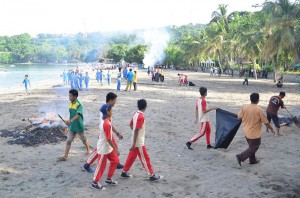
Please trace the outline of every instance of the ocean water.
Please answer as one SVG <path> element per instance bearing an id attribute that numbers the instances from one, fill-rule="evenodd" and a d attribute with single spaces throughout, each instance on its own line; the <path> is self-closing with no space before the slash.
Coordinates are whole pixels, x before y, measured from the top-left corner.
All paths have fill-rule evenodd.
<path id="1" fill-rule="evenodd" d="M 16 87 L 20 87 L 24 79 L 25 75 L 29 75 L 29 78 L 31 85 L 38 85 L 39 83 L 43 83 L 51 81 L 51 80 L 56 81 L 60 79 L 63 82 L 61 75 L 63 73 L 64 69 L 68 70 L 71 69 L 75 69 L 76 66 L 72 65 L 66 65 L 44 64 L 16 64 L 12 65 L 8 64 L 2 65 L 4 64 L 0 64 L 0 89 L 7 89 Z"/>

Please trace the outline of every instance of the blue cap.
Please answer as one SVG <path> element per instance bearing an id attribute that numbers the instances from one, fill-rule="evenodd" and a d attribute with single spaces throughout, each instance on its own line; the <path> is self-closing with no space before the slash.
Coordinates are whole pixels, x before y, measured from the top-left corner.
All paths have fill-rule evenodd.
<path id="1" fill-rule="evenodd" d="M 105 104 L 101 106 L 103 107 L 100 108 L 100 112 L 102 115 L 102 119 L 106 119 L 107 117 L 107 113 L 106 109 L 110 107 L 110 105 L 109 104 Z"/>

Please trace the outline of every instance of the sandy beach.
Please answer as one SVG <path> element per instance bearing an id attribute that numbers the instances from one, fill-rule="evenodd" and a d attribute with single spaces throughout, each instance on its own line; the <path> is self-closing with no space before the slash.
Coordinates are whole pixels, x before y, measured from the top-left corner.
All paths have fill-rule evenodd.
<path id="1" fill-rule="evenodd" d="M 105 101 L 106 92 L 113 91 L 118 94 L 117 104 L 114 109 L 113 122 L 115 127 L 124 135 L 124 139 L 118 142 L 121 154 L 120 161 L 124 164 L 130 147 L 131 131 L 129 127 L 129 122 L 136 109 L 136 101 L 141 98 L 145 98 L 148 102 L 148 107 L 145 114 L 146 118 L 146 145 L 156 174 L 163 175 L 164 179 L 158 183 L 151 183 L 148 178 L 139 160 L 135 162 L 130 172 L 134 177 L 128 180 L 120 179 L 121 170 L 116 170 L 114 178 L 119 182 L 118 186 L 108 186 L 106 191 L 97 191 L 90 188 L 93 175 L 82 171 L 81 167 L 87 158 L 84 147 L 80 141 L 75 141 L 72 145 L 68 162 L 56 162 L 57 157 L 64 155 L 65 143 L 41 145 L 37 147 L 23 147 L 19 145 L 10 145 L 6 142 L 10 139 L 0 137 L 0 197 L 131 197 L 176 197 L 180 198 L 187 197 L 231 197 L 300 197 L 300 129 L 293 125 L 289 127 L 282 126 L 282 137 L 275 137 L 270 133 L 263 132 L 262 143 L 256 155 L 262 161 L 256 165 L 251 165 L 247 162 L 242 164 L 242 169 L 240 169 L 234 156 L 247 148 L 247 144 L 241 126 L 228 149 L 206 149 L 205 138 L 200 139 L 193 146 L 194 150 L 188 150 L 185 144 L 199 129 L 199 125 L 194 124 L 195 109 L 196 101 L 199 96 L 198 86 L 204 86 L 208 88 L 207 100 L 210 106 L 215 106 L 237 114 L 243 104 L 249 104 L 249 95 L 253 92 L 260 93 L 260 106 L 265 110 L 271 96 L 276 95 L 282 90 L 286 92 L 285 104 L 292 114 L 300 116 L 300 88 L 298 84 L 286 83 L 282 89 L 277 89 L 271 80 L 257 80 L 249 79 L 249 86 L 242 86 L 243 79 L 226 77 L 211 77 L 206 73 L 197 73 L 182 71 L 197 87 L 179 87 L 177 81 L 177 72 L 166 70 L 164 86 L 160 83 L 153 85 L 145 70 L 140 70 L 138 92 L 116 92 L 116 80 L 113 78 L 111 87 L 98 85 L 95 80 L 91 80 L 90 90 L 79 92 L 79 100 L 83 103 L 87 137 L 92 146 L 96 145 L 98 134 L 99 108 Z M 58 86 L 62 81 L 57 81 L 42 85 L 32 85 L 30 96 L 25 96 L 22 88 L 1 91 L 0 100 L 2 111 L 0 125 L 0 130 L 26 126 L 31 123 L 22 121 L 23 118 L 38 117 L 49 112 L 55 112 L 68 117 L 68 87 Z M 215 112 L 210 112 L 210 118 L 212 129 L 211 140 L 214 144 L 215 121 Z M 284 110 L 280 110 L 279 114 L 288 118 L 288 113 Z M 122 90 L 125 90 L 125 81 L 122 81 Z M 106 172 L 101 182 L 106 178 Z"/>

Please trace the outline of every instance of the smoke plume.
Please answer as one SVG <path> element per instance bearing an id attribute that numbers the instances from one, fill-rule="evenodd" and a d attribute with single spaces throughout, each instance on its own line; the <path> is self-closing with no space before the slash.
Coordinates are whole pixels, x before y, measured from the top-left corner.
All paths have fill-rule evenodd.
<path id="1" fill-rule="evenodd" d="M 167 46 L 170 39 L 170 36 L 168 32 L 164 29 L 155 29 L 151 30 L 145 30 L 142 34 L 141 36 L 146 44 L 149 45 L 149 49 L 145 54 L 143 62 L 147 68 L 148 65 L 152 67 L 156 64 L 162 64 L 165 58 L 165 50 Z"/>

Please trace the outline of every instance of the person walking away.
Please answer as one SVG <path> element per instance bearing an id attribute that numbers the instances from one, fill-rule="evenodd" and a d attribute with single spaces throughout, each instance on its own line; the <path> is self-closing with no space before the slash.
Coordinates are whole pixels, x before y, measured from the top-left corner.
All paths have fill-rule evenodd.
<path id="1" fill-rule="evenodd" d="M 82 90 L 83 86 L 84 77 L 81 72 L 79 75 L 79 90 Z"/>
<path id="2" fill-rule="evenodd" d="M 134 91 L 137 91 L 137 71 L 134 71 L 133 81 Z"/>
<path id="3" fill-rule="evenodd" d="M 96 79 L 99 84 L 100 74 L 99 69 L 97 69 L 96 74 Z"/>
<path id="4" fill-rule="evenodd" d="M 71 73 L 70 79 L 69 77 L 70 81 L 70 87 L 71 89 L 75 89 L 75 85 L 74 81 L 75 75 L 73 70 Z"/>
<path id="5" fill-rule="evenodd" d="M 68 158 L 69 151 L 71 147 L 71 145 L 76 135 L 79 135 L 82 141 L 86 148 L 86 154 L 89 154 L 90 152 L 89 144 L 84 132 L 84 127 L 83 118 L 84 120 L 83 113 L 83 106 L 81 102 L 77 99 L 78 97 L 78 91 L 75 89 L 73 89 L 69 91 L 69 101 L 70 99 L 69 111 L 70 115 L 69 120 L 66 120 L 66 124 L 69 126 L 68 135 L 66 146 L 65 153 L 63 157 L 58 158 L 59 161 L 66 161 Z"/>
<path id="6" fill-rule="evenodd" d="M 106 109 L 107 118 L 103 120 L 104 121 L 100 123 L 99 128 L 100 130 L 99 135 L 99 139 L 97 145 L 98 161 L 96 169 L 94 174 L 93 181 L 91 188 L 99 190 L 103 190 L 106 188 L 98 182 L 100 181 L 100 180 L 106 168 L 107 159 L 108 160 L 110 161 L 110 165 L 108 171 L 108 175 L 107 179 L 104 183 L 111 185 L 118 185 L 117 181 L 112 180 L 112 176 L 113 176 L 119 162 L 119 158 L 118 157 L 120 154 L 117 147 L 114 144 L 112 140 L 112 127 L 111 122 L 112 112 L 112 108 L 111 106 Z"/>
<path id="7" fill-rule="evenodd" d="M 245 85 L 245 82 L 248 87 L 248 72 L 246 70 L 244 73 L 244 80 L 243 85 Z"/>
<path id="8" fill-rule="evenodd" d="M 117 74 L 117 90 L 120 91 L 121 89 L 121 68 L 119 68 L 119 72 Z"/>
<path id="9" fill-rule="evenodd" d="M 278 115 L 278 111 L 280 107 L 283 109 L 285 109 L 285 106 L 283 100 L 282 100 L 285 96 L 285 92 L 283 91 L 281 91 L 278 96 L 273 96 L 270 98 L 268 106 L 266 111 L 267 115 L 267 118 L 270 124 L 271 119 L 272 120 L 276 128 L 274 136 L 279 136 L 280 134 L 280 127 Z M 269 132 L 268 129 L 267 127 L 267 132 Z"/>
<path id="10" fill-rule="evenodd" d="M 102 69 L 100 69 L 99 76 L 100 85 L 103 85 L 103 73 Z"/>
<path id="11" fill-rule="evenodd" d="M 128 87 L 130 92 L 132 88 L 133 78 L 134 75 L 131 68 L 130 69 L 127 75 L 127 85 L 125 91 L 128 91 Z"/>
<path id="12" fill-rule="evenodd" d="M 126 66 L 125 69 L 123 71 L 123 78 L 126 79 L 127 79 L 127 75 L 128 71 Z"/>
<path id="13" fill-rule="evenodd" d="M 63 84 L 66 85 L 67 85 L 68 81 L 68 74 L 64 68 L 63 75 Z"/>
<path id="14" fill-rule="evenodd" d="M 196 117 L 195 121 L 196 125 L 199 121 L 200 123 L 200 131 L 191 139 L 186 144 L 188 148 L 188 149 L 193 150 L 191 147 L 192 143 L 193 143 L 203 136 L 206 135 L 207 150 L 208 149 L 213 148 L 210 143 L 210 137 L 211 129 L 209 120 L 208 113 L 209 112 L 213 110 L 217 110 L 219 108 L 215 107 L 209 108 L 208 109 L 206 100 L 207 92 L 207 88 L 203 87 L 200 87 L 199 91 L 201 96 L 197 101 L 196 108 Z"/>
<path id="15" fill-rule="evenodd" d="M 25 75 L 25 77 L 22 83 L 23 85 L 24 83 L 25 91 L 26 95 L 30 94 L 30 92 L 28 86 L 31 87 L 30 80 L 28 79 L 28 75 Z"/>
<path id="16" fill-rule="evenodd" d="M 107 76 L 107 80 L 109 87 L 111 83 L 111 75 L 110 70 L 108 70 Z"/>
<path id="17" fill-rule="evenodd" d="M 272 127 L 265 116 L 262 109 L 258 106 L 259 100 L 259 94 L 257 93 L 251 93 L 250 98 L 251 104 L 243 106 L 239 113 L 238 114 L 238 119 L 242 120 L 243 129 L 247 142 L 249 146 L 245 151 L 240 154 L 236 155 L 236 158 L 240 167 L 241 167 L 241 162 L 243 162 L 247 159 L 249 158 L 250 164 L 256 164 L 260 162 L 261 161 L 257 159 L 255 155 L 261 143 L 262 127 L 262 123 L 264 123 L 268 129 L 269 128 L 273 133 L 274 131 Z"/>
<path id="18" fill-rule="evenodd" d="M 88 90 L 88 87 L 90 78 L 88 73 L 87 71 L 84 79 L 85 81 L 86 90 Z"/>
<path id="19" fill-rule="evenodd" d="M 213 68 L 211 66 L 210 71 L 210 76 L 213 76 Z"/>
<path id="20" fill-rule="evenodd" d="M 71 76 L 72 74 L 70 70 L 69 69 L 67 74 L 68 80 L 68 85 L 70 85 L 71 81 Z"/>
<path id="21" fill-rule="evenodd" d="M 129 178 L 133 177 L 128 172 L 133 164 L 137 156 L 139 157 L 142 164 L 149 176 L 150 181 L 157 181 L 161 180 L 164 176 L 156 176 L 153 170 L 151 163 L 150 158 L 148 154 L 147 149 L 144 143 L 145 141 L 145 117 L 144 113 L 147 107 L 147 103 L 145 99 L 140 99 L 137 103 L 138 110 L 134 115 L 130 122 L 130 128 L 132 129 L 131 146 L 128 156 L 121 175 L 121 178 Z"/>

